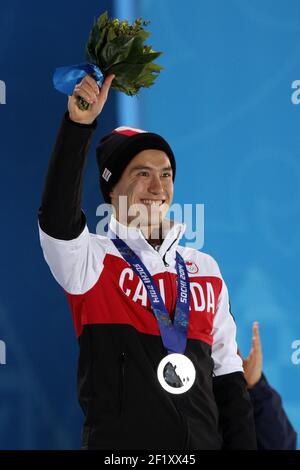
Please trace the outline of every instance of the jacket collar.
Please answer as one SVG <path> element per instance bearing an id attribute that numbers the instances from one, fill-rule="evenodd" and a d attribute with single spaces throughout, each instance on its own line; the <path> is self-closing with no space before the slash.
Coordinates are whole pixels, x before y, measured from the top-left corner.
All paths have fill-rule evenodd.
<path id="1" fill-rule="evenodd" d="M 175 259 L 177 246 L 184 233 L 187 225 L 174 221 L 165 220 L 163 223 L 163 236 L 164 238 L 162 243 L 158 250 L 152 247 L 145 238 L 143 233 L 140 229 L 133 227 L 129 227 L 119 222 L 112 213 L 110 221 L 108 235 L 111 239 L 115 233 L 119 238 L 123 239 L 132 250 L 139 256 L 147 254 L 149 255 L 158 253 L 163 258 L 167 256 L 173 260 Z"/>

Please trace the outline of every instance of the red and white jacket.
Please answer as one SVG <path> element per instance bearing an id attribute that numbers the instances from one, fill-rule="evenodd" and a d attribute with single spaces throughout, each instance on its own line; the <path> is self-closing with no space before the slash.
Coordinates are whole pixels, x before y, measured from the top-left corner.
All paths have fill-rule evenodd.
<path id="1" fill-rule="evenodd" d="M 141 333 L 160 336 L 159 328 L 143 283 L 124 259 L 109 238 L 99 235 L 90 233 L 86 225 L 83 231 L 78 238 L 68 241 L 54 239 L 40 229 L 40 238 L 45 258 L 54 277 L 65 291 L 71 306 L 77 337 L 81 335 L 83 329 L 86 324 L 128 324 Z M 149 244 L 139 229 L 126 227 L 117 221 L 112 214 L 109 228 L 126 242 L 140 258 L 154 278 L 171 317 L 175 309 L 177 296 L 175 257 L 177 249 L 185 261 L 189 275 L 190 287 L 190 315 L 188 333 L 188 338 L 201 341 L 210 346 L 214 367 L 213 371 L 216 376 L 243 370 L 241 358 L 237 353 L 236 334 L 236 325 L 229 310 L 228 291 L 216 261 L 209 255 L 191 248 L 180 246 L 179 242 L 185 231 L 185 224 L 176 223 L 166 235 L 164 241 L 157 251 Z"/>

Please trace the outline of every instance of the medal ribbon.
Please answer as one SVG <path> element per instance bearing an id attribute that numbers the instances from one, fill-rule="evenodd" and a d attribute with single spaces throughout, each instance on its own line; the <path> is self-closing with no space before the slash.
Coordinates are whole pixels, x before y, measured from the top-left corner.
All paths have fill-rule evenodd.
<path id="1" fill-rule="evenodd" d="M 104 77 L 99 67 L 94 64 L 86 62 L 88 63 L 84 63 L 68 66 L 58 67 L 55 71 L 53 77 L 53 82 L 54 88 L 61 92 L 70 96 L 72 95 L 75 87 L 86 75 L 93 75 L 95 80 L 100 88 L 104 80 Z"/>
<path id="2" fill-rule="evenodd" d="M 114 244 L 122 256 L 131 266 L 135 273 L 139 276 L 146 288 L 152 308 L 158 323 L 162 340 L 165 347 L 169 354 L 174 353 L 184 354 L 186 347 L 189 317 L 190 294 L 188 273 L 182 256 L 176 251 L 177 288 L 178 292 L 173 324 L 160 293 L 150 273 L 140 259 L 126 243 L 116 235 L 116 238 L 111 239 Z"/>

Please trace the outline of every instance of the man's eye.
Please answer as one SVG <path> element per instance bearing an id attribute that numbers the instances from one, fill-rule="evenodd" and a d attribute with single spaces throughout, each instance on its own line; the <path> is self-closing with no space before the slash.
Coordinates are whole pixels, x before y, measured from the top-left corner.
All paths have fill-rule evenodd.
<path id="1" fill-rule="evenodd" d="M 171 173 L 169 172 L 165 172 L 161 175 L 164 177 L 170 177 L 171 175 Z"/>
<path id="2" fill-rule="evenodd" d="M 148 176 L 148 172 L 144 171 L 142 171 L 138 173 L 138 175 L 143 176 Z"/>

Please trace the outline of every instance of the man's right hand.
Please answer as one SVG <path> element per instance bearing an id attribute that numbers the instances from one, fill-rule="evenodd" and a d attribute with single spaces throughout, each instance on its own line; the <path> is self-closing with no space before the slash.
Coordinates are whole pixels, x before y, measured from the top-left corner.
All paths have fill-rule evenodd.
<path id="1" fill-rule="evenodd" d="M 110 74 L 112 75 L 107 76 L 101 88 L 97 84 L 92 76 L 86 75 L 80 83 L 76 85 L 72 96 L 69 96 L 68 103 L 69 116 L 72 121 L 84 124 L 91 124 L 97 117 L 100 114 L 107 99 L 109 90 L 112 82 L 116 75 Z M 86 100 L 90 105 L 87 110 L 80 110 L 76 103 L 76 96 L 80 96 Z"/>

